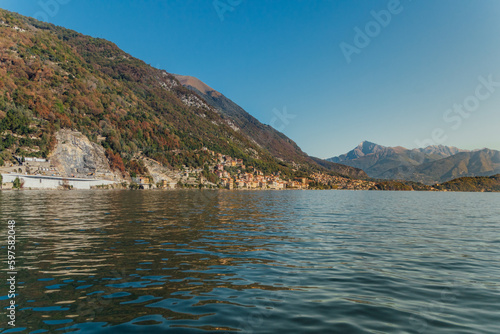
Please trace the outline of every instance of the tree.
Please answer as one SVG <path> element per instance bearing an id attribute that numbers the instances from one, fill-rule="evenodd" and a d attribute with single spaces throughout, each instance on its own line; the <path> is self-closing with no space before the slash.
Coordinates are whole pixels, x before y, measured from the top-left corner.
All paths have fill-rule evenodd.
<path id="1" fill-rule="evenodd" d="M 2 188 L 3 180 L 3 176 L 0 172 L 0 190 Z"/>
<path id="2" fill-rule="evenodd" d="M 16 177 L 16 178 L 13 183 L 13 188 L 16 189 L 21 189 L 22 185 L 21 181 L 20 181 L 19 177 Z"/>
<path id="3" fill-rule="evenodd" d="M 113 151 L 109 149 L 107 151 L 106 149 L 106 154 L 110 163 L 110 168 L 114 170 L 118 170 L 123 174 L 121 175 L 125 175 L 125 167 L 122 159 L 119 153 L 113 153 Z"/>

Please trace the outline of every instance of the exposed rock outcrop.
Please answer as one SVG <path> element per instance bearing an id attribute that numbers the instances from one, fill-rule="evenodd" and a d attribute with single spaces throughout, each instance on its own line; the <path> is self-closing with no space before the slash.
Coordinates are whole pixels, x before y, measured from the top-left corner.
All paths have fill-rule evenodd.
<path id="1" fill-rule="evenodd" d="M 156 161 L 145 157 L 141 159 L 144 163 L 155 184 L 159 182 L 166 182 L 167 186 L 171 188 L 175 186 L 175 185 L 181 178 L 182 172 L 178 171 L 173 171 L 162 165 Z"/>
<path id="2" fill-rule="evenodd" d="M 103 147 L 90 141 L 86 136 L 79 132 L 67 129 L 62 129 L 56 133 L 57 144 L 50 157 L 51 163 L 56 167 L 62 176 L 73 177 L 95 178 L 118 181 L 123 179 L 121 175 L 112 171 L 109 164 Z"/>

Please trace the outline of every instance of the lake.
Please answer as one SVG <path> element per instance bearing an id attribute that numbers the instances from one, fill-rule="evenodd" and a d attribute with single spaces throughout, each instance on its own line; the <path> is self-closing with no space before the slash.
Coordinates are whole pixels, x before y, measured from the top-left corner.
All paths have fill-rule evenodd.
<path id="1" fill-rule="evenodd" d="M 280 333 L 500 333 L 500 193 L 482 193 L 327 191 L 180 191 L 20 191 L 0 192 L 1 241 L 3 270 L 7 272 L 7 220 L 16 219 L 17 291 L 16 329 L 8 328 L 6 318 L 7 284 L 0 294 L 2 309 L 0 331 L 22 333 L 211 333 L 215 332 Z"/>

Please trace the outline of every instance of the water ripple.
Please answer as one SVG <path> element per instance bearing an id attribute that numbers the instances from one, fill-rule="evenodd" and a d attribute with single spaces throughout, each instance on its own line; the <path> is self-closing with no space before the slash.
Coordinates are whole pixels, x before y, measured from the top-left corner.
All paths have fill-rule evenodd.
<path id="1" fill-rule="evenodd" d="M 362 192 L 337 191 L 250 192 L 198 191 L 80 191 L 76 192 L 40 191 L 0 192 L 0 217 L 3 222 L 14 218 L 17 222 L 19 288 L 17 321 L 22 332 L 132 333 L 136 332 L 163 333 L 168 330 L 176 332 L 327 333 L 500 333 L 498 311 L 500 307 L 500 196 L 496 194 Z M 2 235 L 6 235 L 6 224 L 2 224 Z"/>

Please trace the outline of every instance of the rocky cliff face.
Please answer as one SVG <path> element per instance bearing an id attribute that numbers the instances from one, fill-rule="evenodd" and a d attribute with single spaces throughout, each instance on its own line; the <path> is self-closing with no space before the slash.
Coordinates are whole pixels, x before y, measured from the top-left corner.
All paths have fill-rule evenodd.
<path id="1" fill-rule="evenodd" d="M 57 167 L 59 172 L 62 176 L 71 177 L 97 178 L 111 180 L 121 180 L 122 176 L 112 171 L 109 164 L 103 147 L 90 141 L 86 136 L 79 132 L 67 129 L 63 129 L 56 133 L 57 145 L 49 158 L 52 164 Z"/>

